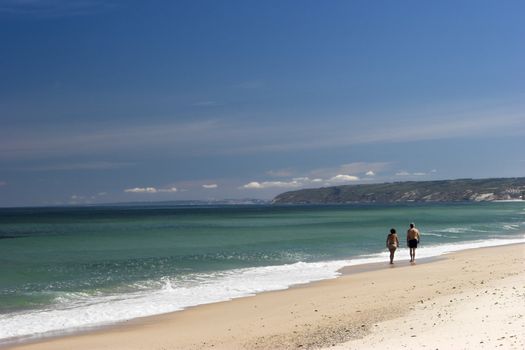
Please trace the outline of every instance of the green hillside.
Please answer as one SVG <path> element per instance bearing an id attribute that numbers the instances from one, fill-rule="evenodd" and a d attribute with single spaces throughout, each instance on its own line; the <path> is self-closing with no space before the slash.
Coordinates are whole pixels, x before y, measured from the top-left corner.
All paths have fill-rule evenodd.
<path id="1" fill-rule="evenodd" d="M 273 203 L 278 204 L 312 204 L 367 203 L 419 202 L 445 202 L 478 201 L 511 200 L 525 199 L 525 177 L 518 178 L 467 179 L 432 181 L 424 181 L 418 182 L 414 181 L 374 184 L 349 185 L 297 190 L 283 193 L 274 198 Z"/>

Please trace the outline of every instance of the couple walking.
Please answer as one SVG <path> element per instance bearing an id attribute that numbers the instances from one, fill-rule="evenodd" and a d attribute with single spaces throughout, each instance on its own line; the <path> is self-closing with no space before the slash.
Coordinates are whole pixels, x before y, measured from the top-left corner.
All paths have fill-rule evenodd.
<path id="1" fill-rule="evenodd" d="M 410 250 L 410 258 L 411 258 L 410 262 L 415 262 L 415 251 L 420 240 L 420 234 L 418 230 L 412 222 L 408 231 L 407 232 L 407 244 Z M 387 236 L 386 245 L 390 252 L 390 264 L 393 264 L 394 255 L 395 251 L 399 246 L 399 242 L 395 228 L 392 228 L 389 235 Z"/>

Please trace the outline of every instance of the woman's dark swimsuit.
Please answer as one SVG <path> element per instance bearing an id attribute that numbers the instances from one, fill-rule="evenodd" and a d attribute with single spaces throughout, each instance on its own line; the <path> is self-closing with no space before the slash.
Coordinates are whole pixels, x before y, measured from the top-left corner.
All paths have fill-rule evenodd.
<path id="1" fill-rule="evenodd" d="M 409 248 L 417 248 L 418 242 L 418 240 L 416 239 L 412 239 L 408 241 L 408 244 Z"/>

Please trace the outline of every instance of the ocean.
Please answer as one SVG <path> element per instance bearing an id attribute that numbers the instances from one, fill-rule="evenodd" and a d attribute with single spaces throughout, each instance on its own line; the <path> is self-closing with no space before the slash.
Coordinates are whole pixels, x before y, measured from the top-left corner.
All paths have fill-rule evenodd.
<path id="1" fill-rule="evenodd" d="M 244 205 L 240 206 L 162 206 L 35 208 L 18 208 L 0 209 L 0 344 L 19 339 L 52 335 L 110 324 L 135 318 L 180 310 L 192 306 L 252 295 L 265 291 L 285 289 L 292 285 L 337 277 L 341 267 L 372 262 L 389 262 L 384 240 L 390 228 L 397 228 L 402 246 L 396 254 L 396 260 L 408 260 L 408 252 L 404 245 L 404 236 L 410 222 L 415 222 L 422 234 L 421 245 L 417 252 L 418 259 L 470 248 L 525 242 L 525 202 L 494 202 L 490 203 L 315 206 Z"/>

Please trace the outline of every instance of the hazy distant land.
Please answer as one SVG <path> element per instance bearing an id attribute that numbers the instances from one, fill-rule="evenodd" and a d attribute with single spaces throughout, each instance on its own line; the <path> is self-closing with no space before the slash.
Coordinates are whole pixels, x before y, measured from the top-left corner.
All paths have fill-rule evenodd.
<path id="1" fill-rule="evenodd" d="M 454 202 L 510 200 L 523 200 L 525 196 L 525 177 L 517 178 L 466 179 L 432 181 L 414 181 L 374 184 L 347 185 L 326 187 L 314 189 L 304 189 L 282 193 L 274 198 L 273 203 L 278 204 L 327 204 L 358 203 L 388 203 L 411 202 Z"/>

